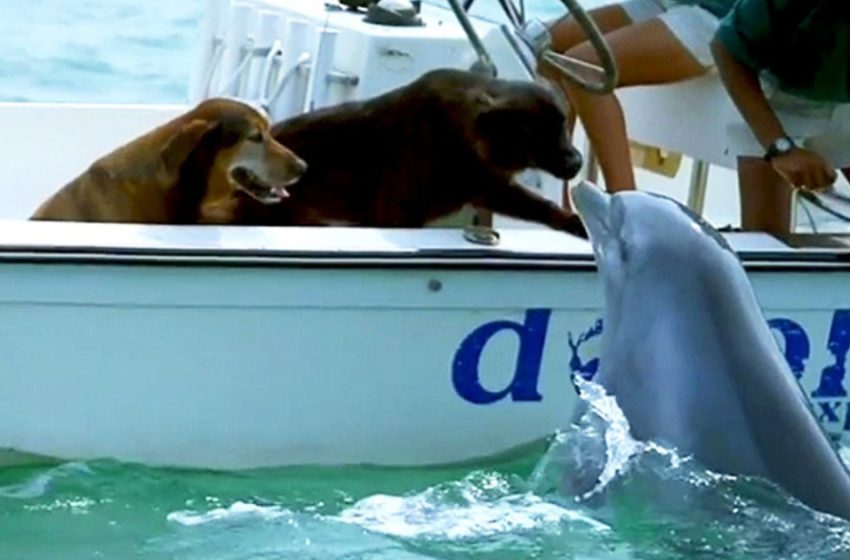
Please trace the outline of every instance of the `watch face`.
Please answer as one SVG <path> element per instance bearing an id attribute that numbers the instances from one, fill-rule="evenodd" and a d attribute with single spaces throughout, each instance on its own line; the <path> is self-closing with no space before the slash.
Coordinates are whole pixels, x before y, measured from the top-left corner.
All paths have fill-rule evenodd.
<path id="1" fill-rule="evenodd" d="M 793 146 L 791 142 L 786 138 L 781 138 L 776 141 L 775 146 L 777 151 L 781 153 L 787 152 L 787 151 L 791 150 Z"/>

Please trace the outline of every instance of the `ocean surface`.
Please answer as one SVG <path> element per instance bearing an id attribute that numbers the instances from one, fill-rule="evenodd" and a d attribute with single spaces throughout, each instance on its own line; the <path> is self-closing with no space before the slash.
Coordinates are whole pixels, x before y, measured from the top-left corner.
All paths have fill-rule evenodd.
<path id="1" fill-rule="evenodd" d="M 188 82 L 195 53 L 193 49 L 203 4 L 203 0 L 0 0 L 0 101 L 185 103 Z M 529 6 L 529 13 L 542 17 L 562 13 L 559 0 L 545 0 Z M 495 0 L 478 0 L 483 13 L 496 7 Z"/>
<path id="2" fill-rule="evenodd" d="M 199 560 L 371 560 L 458 559 L 517 560 L 536 559 L 615 560 L 718 559 L 826 560 L 850 558 L 850 524 L 811 512 L 765 481 L 716 475 L 667 449 L 630 440 L 622 418 L 609 401 L 593 400 L 592 412 L 574 428 L 553 438 L 547 449 L 495 463 L 448 469 L 392 469 L 340 468 L 280 469 L 243 473 L 187 472 L 108 462 L 54 464 L 0 470 L 0 560 L 174 559 Z M 197 0 L 0 0 L 0 100 L 64 102 L 184 102 L 201 2 Z M 558 14 L 557 2 L 532 6 L 536 14 Z"/>
<path id="3" fill-rule="evenodd" d="M 148 1 L 112 0 L 0 0 L 0 101 L 81 102 L 185 102 L 193 54 L 192 48 L 202 8 L 201 0 L 160 0 Z"/>

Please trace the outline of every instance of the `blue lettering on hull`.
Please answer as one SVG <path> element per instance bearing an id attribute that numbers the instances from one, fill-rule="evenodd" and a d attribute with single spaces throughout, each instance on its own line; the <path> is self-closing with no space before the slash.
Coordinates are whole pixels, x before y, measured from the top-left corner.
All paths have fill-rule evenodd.
<path id="1" fill-rule="evenodd" d="M 478 405 L 489 405 L 509 398 L 514 402 L 540 402 L 544 397 L 539 390 L 539 378 L 552 309 L 531 309 L 526 311 L 523 321 L 499 320 L 484 324 L 474 330 L 463 340 L 455 354 L 452 367 L 452 381 L 457 394 L 468 402 Z M 850 404 L 845 384 L 847 355 L 850 350 L 850 309 L 834 311 L 826 347 L 834 361 L 820 371 L 819 382 L 811 393 L 821 423 L 839 427 L 845 431 L 850 431 Z M 485 388 L 481 382 L 479 367 L 483 355 L 494 336 L 501 333 L 511 333 L 517 337 L 519 348 L 512 378 L 508 386 L 498 390 Z M 796 380 L 803 380 L 806 374 L 806 365 L 811 356 L 810 338 L 802 325 L 788 318 L 774 318 L 767 322 L 782 343 L 784 355 Z M 600 318 L 588 330 L 575 336 L 570 331 L 567 341 L 571 354 L 568 366 L 571 374 L 591 380 L 599 369 L 599 357 L 581 356 L 581 349 L 586 343 L 602 334 L 603 324 Z"/>
<path id="2" fill-rule="evenodd" d="M 477 328 L 464 339 L 455 355 L 453 366 L 453 381 L 455 389 L 462 398 L 474 404 L 493 404 L 511 395 L 512 401 L 541 401 L 543 397 L 538 391 L 538 380 L 551 311 L 547 309 L 533 309 L 527 311 L 523 323 L 505 320 L 487 323 Z M 478 370 L 482 354 L 488 342 L 497 334 L 505 331 L 515 333 L 519 339 L 519 349 L 515 372 L 511 383 L 501 391 L 490 391 L 482 386 Z"/>

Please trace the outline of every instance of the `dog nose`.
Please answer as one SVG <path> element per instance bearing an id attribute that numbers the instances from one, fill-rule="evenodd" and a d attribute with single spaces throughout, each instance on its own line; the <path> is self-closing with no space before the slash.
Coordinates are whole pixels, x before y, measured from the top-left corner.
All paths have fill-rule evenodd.
<path id="1" fill-rule="evenodd" d="M 300 176 L 303 176 L 306 172 L 308 168 L 308 164 L 303 160 L 299 158 L 296 158 L 293 165 L 295 173 Z"/>
<path id="2" fill-rule="evenodd" d="M 566 173 L 571 178 L 577 175 L 580 171 L 583 164 L 583 158 L 580 152 L 576 150 L 571 150 L 566 153 L 564 165 Z"/>

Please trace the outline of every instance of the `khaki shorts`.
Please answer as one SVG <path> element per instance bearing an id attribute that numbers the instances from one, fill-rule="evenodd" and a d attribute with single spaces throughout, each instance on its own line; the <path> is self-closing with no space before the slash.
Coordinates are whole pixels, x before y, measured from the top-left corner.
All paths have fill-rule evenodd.
<path id="1" fill-rule="evenodd" d="M 719 25 L 719 20 L 713 14 L 698 6 L 678 5 L 670 0 L 627 0 L 619 4 L 633 23 L 645 21 L 656 17 L 661 20 L 689 53 L 702 65 L 707 68 L 714 67 L 714 62 L 710 48 L 710 44 Z"/>

